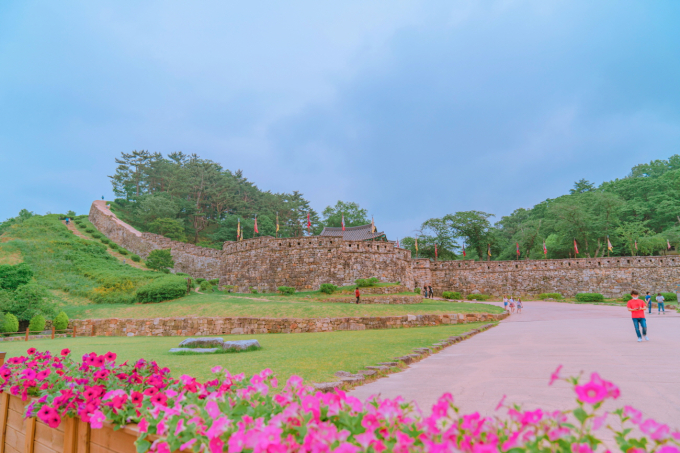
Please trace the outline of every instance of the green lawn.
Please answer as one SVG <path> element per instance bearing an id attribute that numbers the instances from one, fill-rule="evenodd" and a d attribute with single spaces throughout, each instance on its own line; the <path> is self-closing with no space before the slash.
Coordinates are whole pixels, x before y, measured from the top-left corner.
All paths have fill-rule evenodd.
<path id="1" fill-rule="evenodd" d="M 321 302 L 313 295 L 284 296 L 268 294 L 236 295 L 224 293 L 193 294 L 177 300 L 153 304 L 95 304 L 65 305 L 63 308 L 70 318 L 88 319 L 99 318 L 142 318 L 199 316 L 260 317 L 280 318 L 284 317 L 307 318 L 362 316 L 382 316 L 437 313 L 470 313 L 474 312 L 501 313 L 502 309 L 493 305 L 469 303 L 457 303 L 424 299 L 424 303 L 407 305 L 375 304 L 358 305 L 354 304 Z"/>
<path id="2" fill-rule="evenodd" d="M 359 331 L 344 331 L 321 333 L 232 335 L 222 337 L 229 340 L 257 339 L 262 346 L 261 350 L 241 353 L 210 355 L 173 355 L 168 352 L 169 348 L 176 347 L 184 337 L 88 337 L 0 343 L 0 350 L 8 353 L 7 357 L 24 354 L 29 347 L 56 352 L 69 347 L 77 357 L 93 351 L 100 354 L 110 351 L 115 352 L 120 360 L 135 360 L 141 358 L 157 361 L 160 365 L 170 367 L 174 376 L 189 374 L 201 379 L 208 379 L 213 366 L 220 365 L 234 373 L 244 372 L 249 375 L 270 367 L 283 380 L 294 374 L 301 376 L 308 382 L 326 382 L 334 380 L 333 374 L 340 370 L 356 372 L 366 366 L 373 365 L 410 353 L 416 347 L 428 347 L 448 337 L 480 327 L 481 323 L 472 323 L 432 327 Z"/>

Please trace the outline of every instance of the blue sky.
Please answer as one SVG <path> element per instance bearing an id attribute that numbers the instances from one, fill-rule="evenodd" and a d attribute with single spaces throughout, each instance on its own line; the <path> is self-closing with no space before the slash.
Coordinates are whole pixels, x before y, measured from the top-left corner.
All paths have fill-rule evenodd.
<path id="1" fill-rule="evenodd" d="M 548 1 L 544 0 L 383 2 L 358 1 L 330 2 L 29 1 L 0 1 L 0 169 L 0 220 L 14 215 L 23 208 L 38 212 L 86 212 L 93 198 L 113 197 L 107 175 L 114 173 L 116 155 L 136 149 L 167 153 L 179 150 L 215 160 L 231 170 L 240 169 L 263 190 L 302 191 L 318 211 L 340 199 L 365 206 L 390 237 L 407 235 L 425 219 L 471 208 L 501 215 L 565 193 L 581 177 L 597 182 L 625 176 L 633 165 L 680 152 L 680 1 Z"/>

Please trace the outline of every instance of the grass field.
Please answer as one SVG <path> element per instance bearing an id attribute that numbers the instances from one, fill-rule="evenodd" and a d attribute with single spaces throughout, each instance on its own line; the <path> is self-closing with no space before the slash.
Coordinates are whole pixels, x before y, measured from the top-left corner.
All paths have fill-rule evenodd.
<path id="1" fill-rule="evenodd" d="M 270 294 L 239 295 L 218 292 L 209 294 L 194 294 L 178 300 L 152 304 L 135 305 L 115 304 L 89 304 L 81 303 L 77 305 L 67 304 L 63 308 L 70 318 L 85 319 L 108 318 L 143 318 L 200 316 L 261 317 L 280 318 L 284 317 L 311 318 L 361 316 L 386 316 L 412 314 L 461 313 L 483 312 L 488 313 L 502 313 L 502 308 L 487 304 L 467 303 L 457 303 L 425 299 L 422 304 L 399 305 L 331 303 L 319 301 L 315 296 L 305 297 L 305 293 L 295 296 L 285 296 Z"/>
<path id="2" fill-rule="evenodd" d="M 244 372 L 249 375 L 269 367 L 283 380 L 294 374 L 301 376 L 308 382 L 326 382 L 334 380 L 333 374 L 340 370 L 351 372 L 410 353 L 416 347 L 428 347 L 448 337 L 480 327 L 479 323 L 418 328 L 359 331 L 345 331 L 321 333 L 241 335 L 230 335 L 222 337 L 229 340 L 257 339 L 262 346 L 261 350 L 242 353 L 211 355 L 172 355 L 167 350 L 177 346 L 184 337 L 89 337 L 0 343 L 0 350 L 8 352 L 7 357 L 24 354 L 29 347 L 56 352 L 69 347 L 77 357 L 93 351 L 100 354 L 110 351 L 115 352 L 122 361 L 143 358 L 156 361 L 161 365 L 170 368 L 175 376 L 187 374 L 203 379 L 209 379 L 211 366 L 220 365 L 234 373 Z"/>

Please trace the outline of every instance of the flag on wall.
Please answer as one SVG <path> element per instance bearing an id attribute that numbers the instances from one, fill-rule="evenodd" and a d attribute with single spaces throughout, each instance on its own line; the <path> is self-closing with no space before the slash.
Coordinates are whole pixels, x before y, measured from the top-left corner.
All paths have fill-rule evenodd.
<path id="1" fill-rule="evenodd" d="M 438 250 L 436 242 L 435 244 L 435 258 L 439 257 L 438 256 Z"/>
<path id="2" fill-rule="evenodd" d="M 609 236 L 607 236 L 607 244 L 608 244 L 607 246 L 609 251 L 612 251 L 613 249 L 612 245 L 609 239 Z"/>
<path id="3" fill-rule="evenodd" d="M 667 240 L 667 246 L 668 250 L 671 250 L 671 245 L 668 239 Z"/>
<path id="4" fill-rule="evenodd" d="M 344 218 L 344 214 L 342 214 L 341 223 L 342 227 L 342 231 L 345 231 L 345 225 Z"/>
<path id="5" fill-rule="evenodd" d="M 579 253 L 576 240 L 574 238 L 574 249 L 576 254 L 580 254 Z"/>
<path id="6" fill-rule="evenodd" d="M 307 217 L 307 224 L 308 232 L 311 232 L 311 222 L 310 213 L 308 210 Z"/>
<path id="7" fill-rule="evenodd" d="M 237 229 L 237 241 L 240 241 L 241 239 L 241 231 L 240 222 L 240 218 L 238 218 Z"/>
<path id="8" fill-rule="evenodd" d="M 491 257 L 490 244 L 488 244 L 487 253 L 488 257 Z"/>
<path id="9" fill-rule="evenodd" d="M 544 239 L 543 243 L 543 247 L 544 255 L 547 256 L 547 249 L 546 244 Z"/>
<path id="10" fill-rule="evenodd" d="M 415 241 L 415 248 L 417 254 L 418 252 L 418 241 L 416 236 Z"/>
<path id="11" fill-rule="evenodd" d="M 637 242 L 635 239 L 634 246 L 634 247 L 637 252 L 638 248 Z"/>
<path id="12" fill-rule="evenodd" d="M 373 216 L 372 215 L 371 228 L 371 233 L 375 233 L 375 228 Z"/>
<path id="13" fill-rule="evenodd" d="M 276 233 L 278 237 L 279 227 L 279 217 L 277 212 L 276 219 Z"/>
<path id="14" fill-rule="evenodd" d="M 397 237 L 396 248 L 400 248 L 400 245 L 399 240 Z"/>
<path id="15" fill-rule="evenodd" d="M 257 216 L 255 216 L 254 223 L 254 231 L 255 233 L 259 233 L 257 223 Z"/>
<path id="16" fill-rule="evenodd" d="M 463 257 L 466 257 L 466 255 L 465 242 L 463 245 Z"/>
<path id="17" fill-rule="evenodd" d="M 520 254 L 520 250 L 518 242 L 516 242 L 516 253 L 519 260 Z"/>

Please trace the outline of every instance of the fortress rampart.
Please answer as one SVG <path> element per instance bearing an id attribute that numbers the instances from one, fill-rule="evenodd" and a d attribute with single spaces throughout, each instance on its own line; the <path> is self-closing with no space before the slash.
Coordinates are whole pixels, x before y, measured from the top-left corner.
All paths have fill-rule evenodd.
<path id="1" fill-rule="evenodd" d="M 145 258 L 154 249 L 170 249 L 175 261 L 175 271 L 189 274 L 195 277 L 220 278 L 220 285 L 235 285 L 238 291 L 246 291 L 251 287 L 264 291 L 274 291 L 279 286 L 290 286 L 301 290 L 318 289 L 323 282 L 341 285 L 351 284 L 358 278 L 379 277 L 382 281 L 399 282 L 409 288 L 431 285 L 438 296 L 444 291 L 459 291 L 464 294 L 475 292 L 500 296 L 504 294 L 525 295 L 553 292 L 568 296 L 581 292 L 599 292 L 608 297 L 618 297 L 634 288 L 640 291 L 674 292 L 680 281 L 680 256 L 636 257 L 611 257 L 552 260 L 494 261 L 453 261 L 433 262 L 428 259 L 412 259 L 409 251 L 395 248 L 391 243 L 365 241 L 346 241 L 342 237 L 322 236 L 291 238 L 260 237 L 237 242 L 225 242 L 221 251 L 170 240 L 160 235 L 140 232 L 120 220 L 107 208 L 104 201 L 97 200 L 92 204 L 89 219 L 107 237 L 129 250 Z"/>

